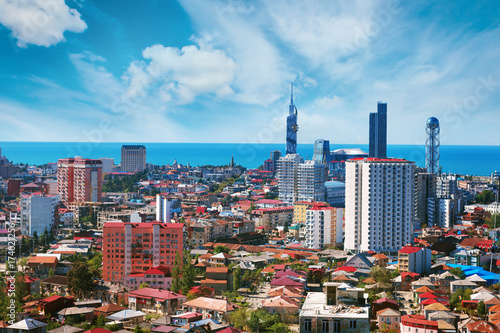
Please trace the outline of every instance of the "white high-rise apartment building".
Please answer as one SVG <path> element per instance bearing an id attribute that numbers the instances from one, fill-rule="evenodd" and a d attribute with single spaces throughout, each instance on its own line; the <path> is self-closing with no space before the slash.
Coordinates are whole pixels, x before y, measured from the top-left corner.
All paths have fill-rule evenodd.
<path id="1" fill-rule="evenodd" d="M 406 245 L 412 242 L 412 227 L 415 199 L 414 195 L 415 187 L 414 179 L 415 169 L 414 162 L 398 159 L 359 158 L 351 160 L 346 162 L 346 200 L 345 223 L 345 249 L 360 252 L 368 251 L 385 252 L 397 256 L 397 251 Z"/>
<path id="2" fill-rule="evenodd" d="M 327 165 L 313 160 L 308 160 L 298 165 L 298 201 L 325 201 L 325 185 L 327 170 Z"/>
<path id="3" fill-rule="evenodd" d="M 146 147 L 142 145 L 123 145 L 121 149 L 121 171 L 126 172 L 135 172 L 138 170 L 142 171 L 146 169 Z"/>
<path id="4" fill-rule="evenodd" d="M 298 174 L 299 164 L 303 162 L 303 159 L 297 154 L 288 154 L 284 156 L 279 158 L 278 163 L 278 172 L 277 176 L 278 178 L 279 200 L 283 201 L 287 203 L 291 204 L 297 201 L 298 195 Z"/>
<path id="5" fill-rule="evenodd" d="M 306 211 L 305 242 L 305 246 L 309 248 L 321 249 L 327 246 L 339 246 L 342 244 L 343 236 L 343 224 L 344 210 L 343 208 L 339 208 L 319 206 L 315 206 Z"/>
<path id="6" fill-rule="evenodd" d="M 21 234 L 32 236 L 35 230 L 39 236 L 45 229 L 50 230 L 55 221 L 55 209 L 60 200 L 60 195 L 53 195 L 47 196 L 40 194 L 21 194 Z"/>

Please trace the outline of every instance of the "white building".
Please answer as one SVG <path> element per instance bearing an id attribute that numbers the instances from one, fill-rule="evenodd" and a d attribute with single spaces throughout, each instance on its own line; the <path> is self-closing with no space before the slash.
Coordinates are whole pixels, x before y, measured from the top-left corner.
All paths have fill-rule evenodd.
<path id="1" fill-rule="evenodd" d="M 121 172 L 135 172 L 138 170 L 142 171 L 146 169 L 146 147 L 142 145 L 123 145 L 121 149 Z"/>
<path id="2" fill-rule="evenodd" d="M 395 255 L 397 251 L 407 244 L 412 242 L 412 224 L 414 213 L 414 186 L 415 163 L 401 159 L 382 159 L 372 158 L 362 159 L 351 159 L 346 162 L 346 201 L 345 224 L 345 249 L 357 252 L 362 252 L 371 250 L 377 252 L 388 252 Z"/>
<path id="3" fill-rule="evenodd" d="M 438 203 L 437 207 L 438 211 L 437 217 L 438 221 L 437 225 L 442 228 L 451 228 L 454 224 L 454 205 L 455 201 L 452 199 L 438 199 Z"/>
<path id="4" fill-rule="evenodd" d="M 54 222 L 55 209 L 60 200 L 60 195 L 52 196 L 45 196 L 41 194 L 21 194 L 21 234 L 32 236 L 35 230 L 39 236 L 47 227 L 49 231 Z"/>
<path id="5" fill-rule="evenodd" d="M 325 201 L 325 184 L 327 172 L 326 164 L 320 163 L 312 160 L 308 160 L 298 165 L 298 181 L 297 185 L 298 199 L 300 201 Z"/>
<path id="6" fill-rule="evenodd" d="M 342 244 L 343 240 L 343 224 L 344 208 L 324 207 L 315 206 L 312 208 L 307 210 L 306 214 L 305 237 L 305 244 L 307 248 L 321 249 L 327 246 L 337 246 Z"/>
<path id="7" fill-rule="evenodd" d="M 102 172 L 105 173 L 109 173 L 113 172 L 114 162 L 114 158 L 99 158 L 100 161 L 101 159 L 102 165 Z"/>
<path id="8" fill-rule="evenodd" d="M 326 193 L 326 197 L 325 201 L 333 207 L 345 207 L 345 183 L 337 181 L 328 181 L 324 183 Z"/>
<path id="9" fill-rule="evenodd" d="M 171 198 L 165 197 L 157 193 L 156 198 L 156 219 L 157 221 L 161 221 L 165 223 L 170 223 L 172 218 L 172 213 L 173 199 Z"/>
<path id="10" fill-rule="evenodd" d="M 278 163 L 278 174 L 277 172 L 279 195 L 279 200 L 283 201 L 287 203 L 293 203 L 297 201 L 298 195 L 298 171 L 299 165 L 304 160 L 297 154 L 288 154 L 285 156 L 279 158 Z"/>

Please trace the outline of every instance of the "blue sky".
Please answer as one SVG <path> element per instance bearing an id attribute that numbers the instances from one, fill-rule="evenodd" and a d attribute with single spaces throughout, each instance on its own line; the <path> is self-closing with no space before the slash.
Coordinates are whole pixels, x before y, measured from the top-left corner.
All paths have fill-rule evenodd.
<path id="1" fill-rule="evenodd" d="M 130 142 L 285 142 L 285 122 L 291 82 L 295 85 L 294 101 L 299 111 L 299 143 L 311 143 L 319 137 L 335 143 L 368 143 L 368 113 L 375 111 L 377 101 L 388 102 L 388 144 L 424 144 L 426 119 L 433 115 L 441 121 L 441 144 L 500 145 L 500 47 L 500 7 L 496 1 L 319 1 L 233 1 L 181 0 L 177 1 L 77 0 L 0 0 L 0 141 L 119 141 Z"/>

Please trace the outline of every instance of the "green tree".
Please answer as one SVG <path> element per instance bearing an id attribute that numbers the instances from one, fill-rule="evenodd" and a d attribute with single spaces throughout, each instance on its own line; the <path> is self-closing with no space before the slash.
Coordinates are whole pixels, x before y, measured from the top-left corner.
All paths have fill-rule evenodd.
<path id="1" fill-rule="evenodd" d="M 214 249 L 213 253 L 216 254 L 223 252 L 224 253 L 229 254 L 230 250 L 228 247 L 220 245 L 217 245 Z"/>
<path id="2" fill-rule="evenodd" d="M 174 264 L 171 274 L 172 278 L 171 285 L 171 290 L 176 293 L 178 293 L 181 289 L 182 269 L 182 259 L 179 253 L 177 253 L 175 257 Z"/>
<path id="3" fill-rule="evenodd" d="M 147 288 L 150 286 L 146 283 L 141 283 L 139 287 L 139 289 Z"/>
<path id="4" fill-rule="evenodd" d="M 481 300 L 478 304 L 477 308 L 477 312 L 478 316 L 484 318 L 487 313 L 486 307 L 484 302 L 482 301 Z"/>
<path id="5" fill-rule="evenodd" d="M 189 252 L 190 251 L 185 251 L 184 256 L 184 262 L 182 268 L 182 270 L 181 291 L 183 295 L 187 295 L 190 289 L 194 286 L 194 282 L 196 274 L 194 266 L 192 262 L 192 258 Z"/>
<path id="6" fill-rule="evenodd" d="M 372 267 L 370 271 L 370 275 L 373 279 L 379 283 L 390 283 L 391 278 L 391 274 L 390 271 L 384 268 L 377 265 L 377 266 Z"/>
<path id="7" fill-rule="evenodd" d="M 50 268 L 48 274 L 49 278 L 50 277 L 54 276 L 54 272 L 53 268 Z"/>
<path id="8" fill-rule="evenodd" d="M 290 333 L 291 331 L 289 327 L 285 324 L 280 322 L 278 322 L 269 327 L 266 332 L 273 333 Z"/>
<path id="9" fill-rule="evenodd" d="M 87 263 L 80 261 L 75 261 L 72 268 L 67 272 L 68 288 L 79 298 L 83 298 L 88 292 L 92 291 L 93 287 L 92 274 Z"/>
<path id="10" fill-rule="evenodd" d="M 489 204 L 493 202 L 495 197 L 493 191 L 489 190 L 485 190 L 480 193 L 476 195 L 475 199 L 476 203 L 481 204 Z"/>
<path id="11" fill-rule="evenodd" d="M 247 308 L 238 308 L 230 314 L 229 315 L 228 319 L 229 321 L 235 328 L 240 329 L 246 329 L 247 325 Z"/>
<path id="12" fill-rule="evenodd" d="M 241 287 L 241 269 L 239 266 L 233 273 L 233 290 L 236 291 Z"/>
<path id="13" fill-rule="evenodd" d="M 457 267 L 456 268 L 452 268 L 450 271 L 451 274 L 455 275 L 461 279 L 461 280 L 465 279 L 465 275 L 462 270 L 461 268 Z"/>

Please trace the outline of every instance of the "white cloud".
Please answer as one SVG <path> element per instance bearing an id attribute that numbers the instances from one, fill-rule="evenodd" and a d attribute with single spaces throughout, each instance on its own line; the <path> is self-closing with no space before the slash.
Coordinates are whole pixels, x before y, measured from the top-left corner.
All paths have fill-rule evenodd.
<path id="1" fill-rule="evenodd" d="M 181 49 L 159 45 L 153 45 L 145 49 L 142 54 L 146 61 L 137 61 L 132 63 L 124 76 L 128 80 L 129 84 L 127 93 L 131 96 L 142 95 L 148 90 L 158 85 L 160 90 L 159 96 L 165 101 L 175 101 L 181 104 L 193 102 L 196 96 L 213 93 L 218 97 L 225 97 L 232 94 L 233 90 L 230 86 L 234 78 L 234 73 L 236 66 L 233 60 L 220 50 L 209 50 L 201 49 L 194 45 L 186 46 Z"/>
<path id="2" fill-rule="evenodd" d="M 326 110 L 331 110 L 343 106 L 343 101 L 338 96 L 335 96 L 331 97 L 323 97 L 316 99 L 315 104 L 319 107 Z"/>
<path id="3" fill-rule="evenodd" d="M 48 47 L 65 40 L 64 35 L 64 31 L 69 31 L 79 33 L 83 32 L 87 27 L 86 23 L 82 20 L 78 11 L 67 6 L 64 0 L 0 0 L 0 23 L 12 31 L 13 36 L 17 41 L 18 47 L 26 47 L 30 44 Z"/>

